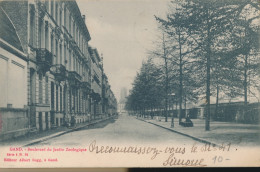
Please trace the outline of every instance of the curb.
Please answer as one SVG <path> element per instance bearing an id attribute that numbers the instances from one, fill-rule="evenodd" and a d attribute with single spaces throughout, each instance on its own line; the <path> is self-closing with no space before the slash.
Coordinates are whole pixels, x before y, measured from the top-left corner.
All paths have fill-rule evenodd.
<path id="1" fill-rule="evenodd" d="M 115 117 L 111 117 L 101 120 L 96 121 L 91 123 L 89 123 L 85 125 L 75 128 L 65 131 L 62 131 L 58 133 L 38 139 L 35 140 L 22 146 L 22 147 L 26 147 L 34 145 L 50 139 L 61 136 L 68 133 L 76 131 L 89 126 L 96 124 L 100 122 L 103 122 L 113 118 Z"/>
<path id="2" fill-rule="evenodd" d="M 219 147 L 219 145 L 206 140 L 202 139 L 186 134 L 182 132 L 180 132 L 176 130 L 169 128 L 156 124 L 152 122 L 147 121 L 142 119 L 136 118 L 137 119 L 144 122 L 160 127 L 165 129 L 176 133 L 187 137 L 192 138 L 192 139 L 197 141 L 203 143 L 209 144 L 215 147 Z"/>

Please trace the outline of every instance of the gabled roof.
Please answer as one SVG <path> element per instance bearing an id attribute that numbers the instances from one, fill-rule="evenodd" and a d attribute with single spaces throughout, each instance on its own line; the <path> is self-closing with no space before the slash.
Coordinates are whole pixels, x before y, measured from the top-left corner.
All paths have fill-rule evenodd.
<path id="1" fill-rule="evenodd" d="M 13 24 L 8 16 L 2 8 L 1 6 L 0 9 L 0 38 L 2 39 L 12 46 L 21 51 L 24 52 L 22 47 L 21 44 L 20 40 L 18 36 L 15 28 Z"/>

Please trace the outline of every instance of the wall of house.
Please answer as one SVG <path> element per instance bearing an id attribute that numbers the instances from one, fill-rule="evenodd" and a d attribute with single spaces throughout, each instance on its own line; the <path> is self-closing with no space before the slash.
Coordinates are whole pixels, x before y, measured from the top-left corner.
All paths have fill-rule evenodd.
<path id="1" fill-rule="evenodd" d="M 2 48 L 0 46 L 0 53 L 1 51 L 0 58 L 0 91 L 1 89 L 0 95 L 1 99 L 0 100 L 0 107 L 5 107 L 20 108 L 24 108 L 25 105 L 27 105 L 27 62 L 23 60 Z"/>
<path id="2" fill-rule="evenodd" d="M 27 109 L 21 108 L 0 108 L 0 120 L 1 124 L 0 133 L 0 140 L 3 140 L 12 138 L 24 135 L 28 132 L 29 128 L 29 120 L 27 112 Z"/>
<path id="3" fill-rule="evenodd" d="M 1 89 L 0 96 L 0 140 L 2 140 L 20 136 L 26 134 L 29 128 L 29 120 L 27 110 L 27 62 L 23 60 L 2 48 L 0 46 L 0 53 L 1 51 L 0 58 L 0 91 Z"/>

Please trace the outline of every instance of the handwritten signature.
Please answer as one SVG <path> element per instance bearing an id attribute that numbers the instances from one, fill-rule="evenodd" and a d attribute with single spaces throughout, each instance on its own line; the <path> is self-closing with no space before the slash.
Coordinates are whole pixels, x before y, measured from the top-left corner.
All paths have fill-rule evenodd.
<path id="1" fill-rule="evenodd" d="M 119 153 L 128 154 L 147 155 L 151 155 L 151 160 L 153 160 L 159 156 L 157 155 L 164 154 L 168 154 L 167 159 L 162 162 L 163 166 L 185 166 L 190 167 L 188 166 L 197 167 L 202 167 L 207 166 L 205 163 L 205 159 L 203 158 L 178 158 L 182 155 L 183 155 L 188 152 L 188 148 L 184 146 L 178 146 L 166 147 L 163 149 L 158 149 L 157 147 L 147 146 L 118 146 L 98 145 L 96 141 L 97 140 L 95 140 L 90 143 L 88 151 L 93 153 L 100 154 L 112 154 Z M 216 145 L 205 144 L 199 147 L 198 145 L 194 144 L 191 148 L 189 152 L 192 153 L 202 152 L 225 151 L 229 151 L 232 143 L 228 143 L 228 144 L 217 147 Z"/>

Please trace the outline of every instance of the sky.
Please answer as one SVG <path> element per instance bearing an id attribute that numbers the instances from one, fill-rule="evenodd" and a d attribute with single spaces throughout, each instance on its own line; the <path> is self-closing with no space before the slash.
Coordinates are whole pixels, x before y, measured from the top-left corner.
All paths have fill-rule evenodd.
<path id="1" fill-rule="evenodd" d="M 82 15 L 86 15 L 86 24 L 91 36 L 90 46 L 97 48 L 100 55 L 103 54 L 104 62 L 103 60 L 105 73 L 108 77 L 112 89 L 119 102 L 120 92 L 121 88 L 125 87 L 128 90 L 132 88 L 132 84 L 136 75 L 140 68 L 143 60 L 147 57 L 148 50 L 151 50 L 158 34 L 158 25 L 155 19 L 154 15 L 162 17 L 165 17 L 168 9 L 168 0 L 76 0 L 81 11 Z"/>

